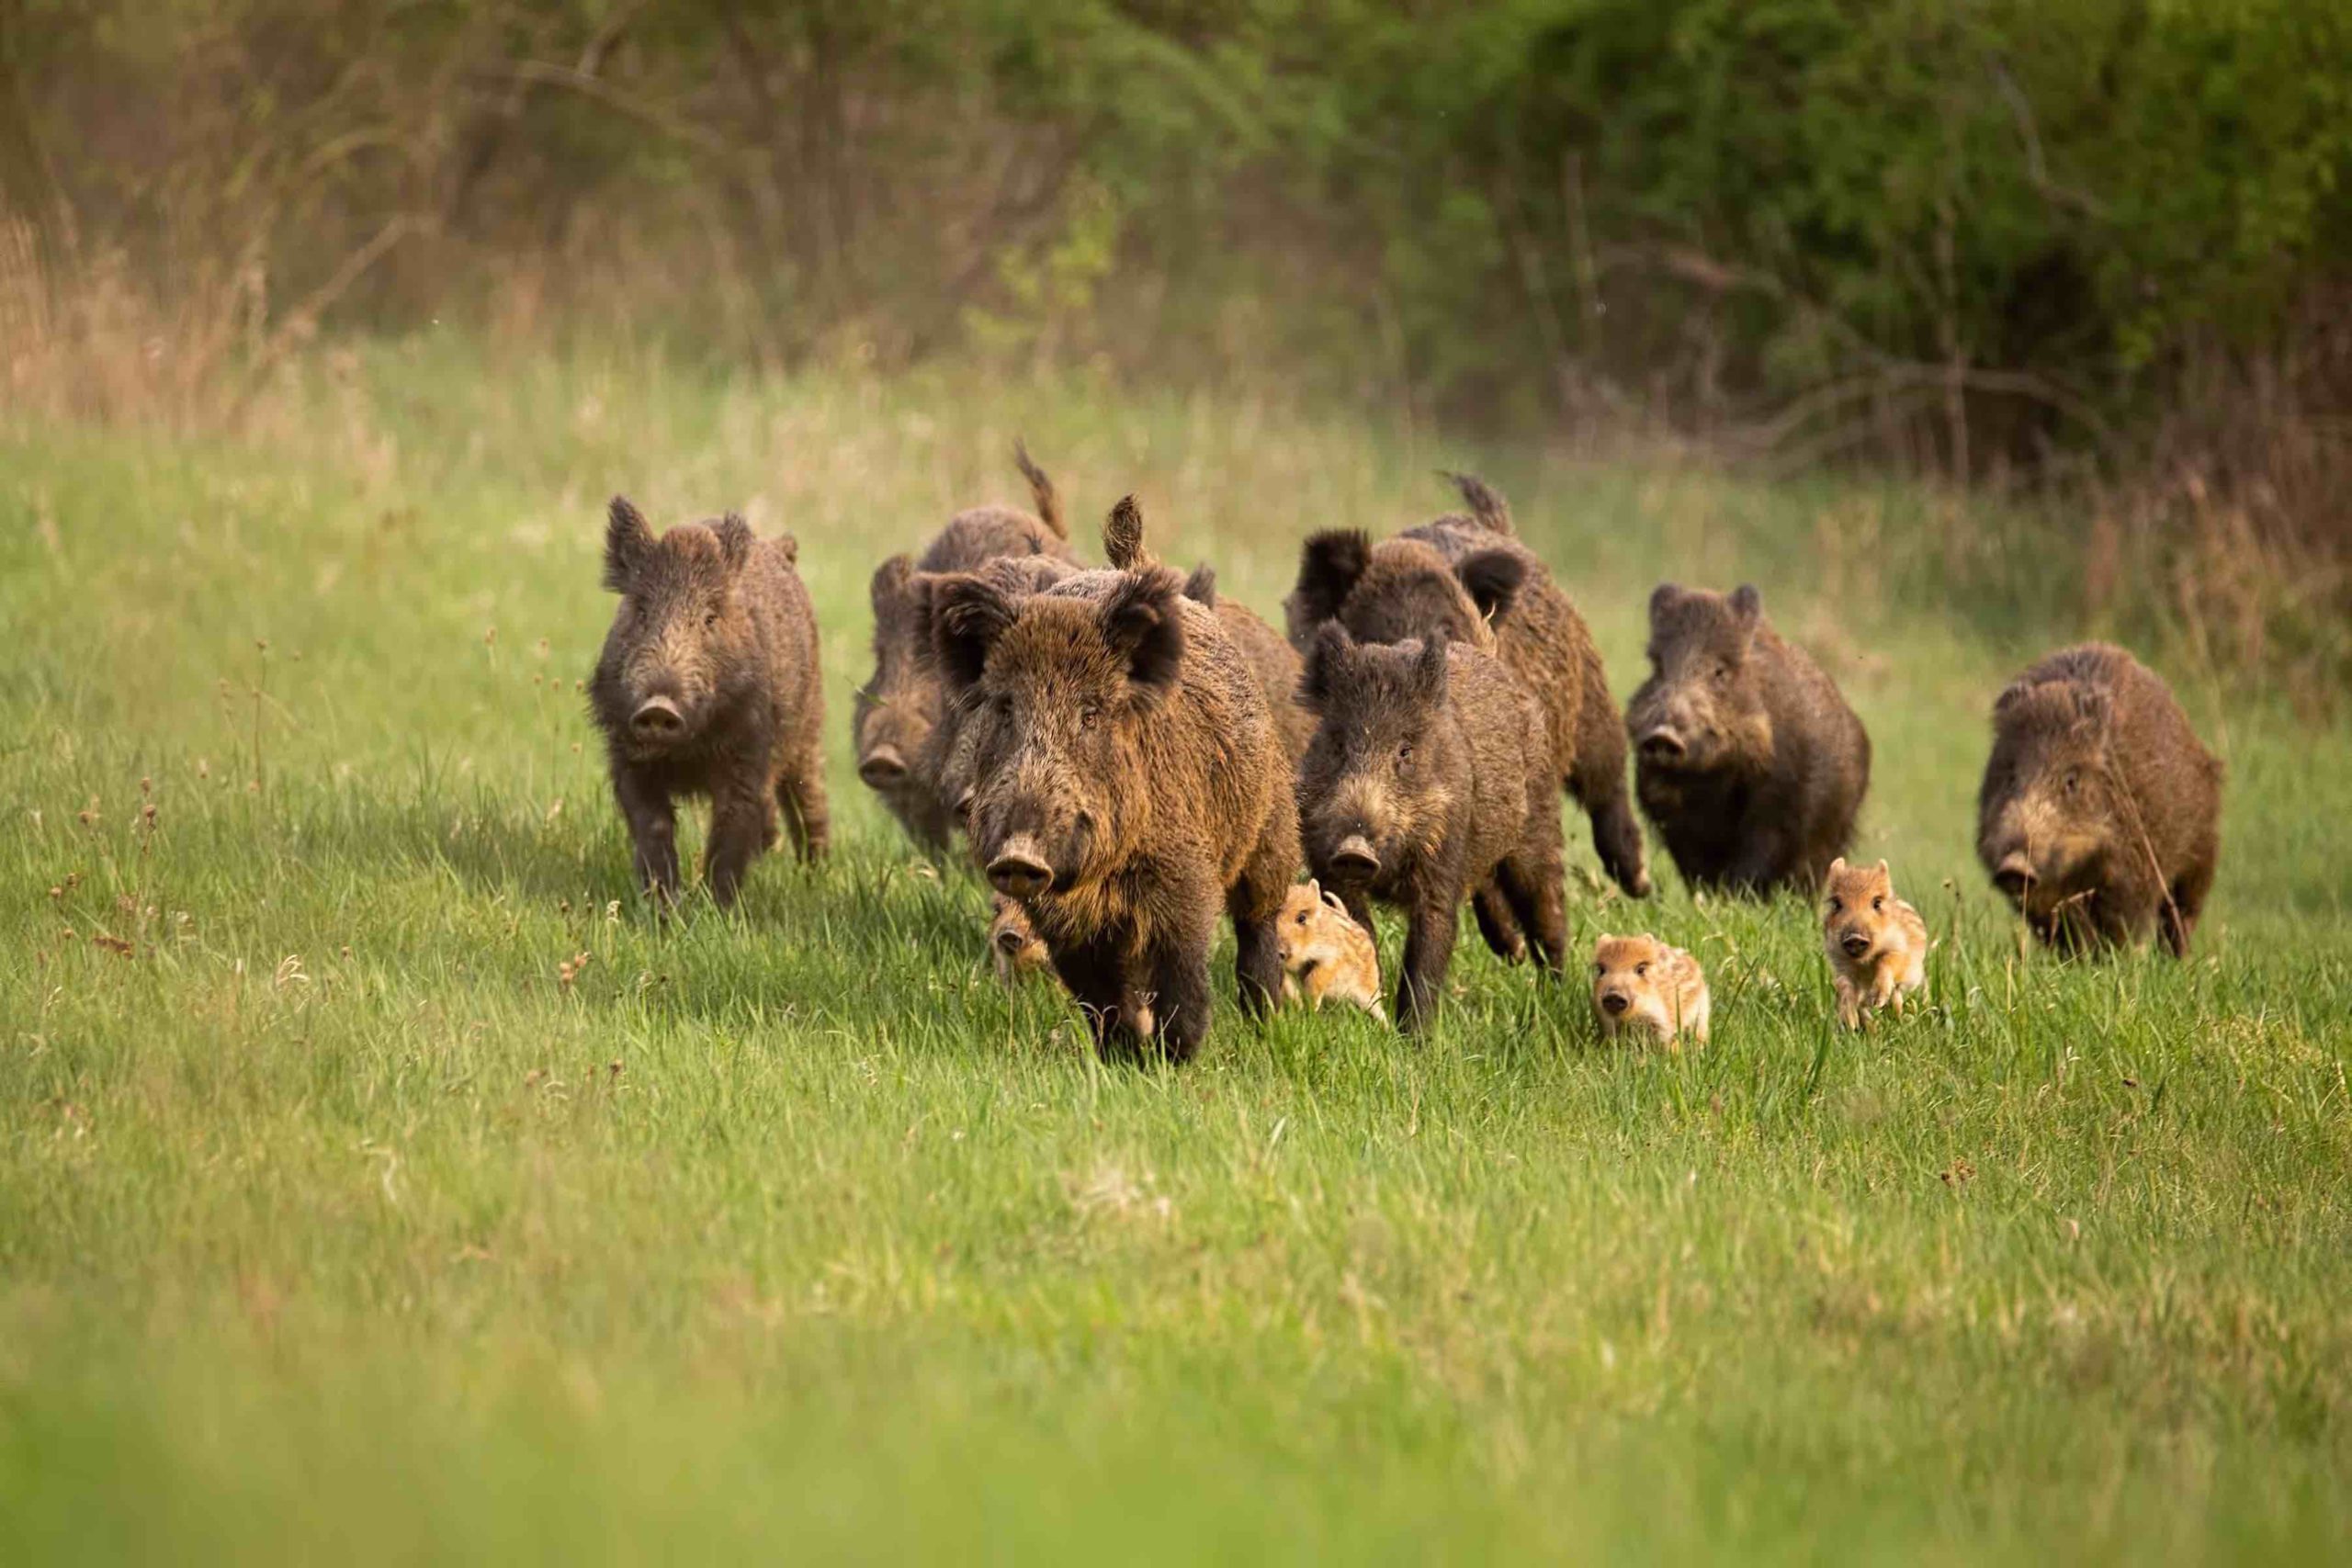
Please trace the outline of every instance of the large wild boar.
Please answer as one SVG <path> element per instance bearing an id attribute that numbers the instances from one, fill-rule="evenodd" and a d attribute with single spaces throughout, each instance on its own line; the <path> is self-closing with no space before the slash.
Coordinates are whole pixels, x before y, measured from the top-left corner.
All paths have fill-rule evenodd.
<path id="1" fill-rule="evenodd" d="M 1497 492 L 1473 477 L 1452 476 L 1469 507 L 1375 544 L 1361 531 L 1333 530 L 1312 535 L 1304 547 L 1298 581 L 1285 605 L 1290 641 L 1304 652 L 1322 625 L 1336 621 L 1362 642 L 1392 643 L 1433 634 L 1495 652 L 1543 705 L 1557 780 L 1589 817 L 1595 851 L 1608 873 L 1630 897 L 1645 897 L 1650 888 L 1643 840 L 1627 798 L 1623 724 L 1588 626 L 1540 559 L 1518 540 L 1508 507 Z M 1482 898 L 1480 921 L 1491 945 L 1507 953 L 1517 944 Z"/>
<path id="2" fill-rule="evenodd" d="M 592 714 L 606 737 L 613 789 L 633 840 L 636 872 L 650 892 L 667 902 L 677 895 L 674 797 L 704 795 L 713 802 L 705 874 L 718 904 L 731 904 L 750 862 L 775 841 L 780 807 L 804 861 L 823 853 L 829 830 L 820 738 L 822 706 L 817 628 L 808 596 L 795 569 L 797 547 L 790 537 L 762 541 L 739 516 L 675 527 L 657 538 L 634 505 L 616 496 L 608 518 L 603 584 L 622 597 L 589 689 Z"/>
<path id="3" fill-rule="evenodd" d="M 1628 706 L 1628 728 L 1636 748 L 1636 794 L 1684 877 L 1697 886 L 1762 896 L 1783 885 L 1812 888 L 1847 847 L 1868 783 L 1871 750 L 1866 731 L 1830 678 L 1802 650 L 1782 641 L 1763 615 L 1758 590 L 1744 584 L 1728 596 L 1667 584 L 1657 586 L 1650 599 L 1649 676 Z"/>
<path id="4" fill-rule="evenodd" d="M 1471 645 L 1449 643 L 1442 632 L 1396 645 L 1360 644 L 1340 625 L 1326 625 L 1308 656 L 1302 696 L 1319 719 L 1298 783 L 1302 836 L 1311 873 L 1339 894 L 1359 923 L 1371 930 L 1367 898 L 1403 908 L 1408 926 L 1396 993 L 1396 1018 L 1408 1030 L 1425 1025 L 1441 1000 L 1464 898 L 1491 882 L 1545 969 L 1557 970 L 1566 941 L 1557 782 L 1542 705 L 1499 660 Z"/>
<path id="5" fill-rule="evenodd" d="M 2041 940 L 2067 948 L 2142 942 L 2156 932 L 2175 956 L 2185 956 L 2217 868 L 2222 765 L 2201 744 L 2165 683 L 2120 648 L 2090 643 L 2053 653 L 2029 669 L 2000 694 L 1994 710 L 1994 744 L 1980 790 L 1978 850 L 1984 865 Z"/>
<path id="6" fill-rule="evenodd" d="M 952 799 L 944 797 L 938 772 L 950 745 L 937 733 L 944 708 L 939 677 L 930 665 L 930 590 L 941 575 L 973 571 L 993 559 L 1035 558 L 1075 563 L 1057 495 L 1048 477 L 1016 446 L 1015 459 L 1033 491 L 1036 514 L 997 504 L 957 513 L 918 556 L 894 555 L 876 570 L 869 588 L 874 617 L 875 672 L 857 694 L 852 725 L 859 777 L 876 793 L 919 846 L 935 852 L 948 846 L 955 822 Z"/>
<path id="7" fill-rule="evenodd" d="M 940 672 L 960 714 L 972 784 L 967 828 L 976 858 L 997 890 L 1020 901 L 1106 1055 L 1136 1055 L 1151 1040 L 1173 1060 L 1189 1059 L 1209 1034 L 1211 995 L 1206 964 L 1220 911 L 1233 921 L 1240 999 L 1254 1013 L 1269 1006 L 1283 978 L 1274 923 L 1298 864 L 1297 824 L 1289 775 L 1263 695 L 1212 611 L 1184 598 L 1175 573 L 1159 568 L 1141 572 L 1087 571 L 1025 596 L 980 573 L 947 578 L 933 592 L 933 629 Z"/>

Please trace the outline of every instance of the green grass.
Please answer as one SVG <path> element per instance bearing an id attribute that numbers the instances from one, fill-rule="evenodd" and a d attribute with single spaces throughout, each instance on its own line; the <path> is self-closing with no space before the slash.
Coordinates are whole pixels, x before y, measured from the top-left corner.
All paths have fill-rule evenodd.
<path id="1" fill-rule="evenodd" d="M 240 442 L 9 425 L 0 436 L 0 1530 L 12 1560 L 674 1556 L 1553 1557 L 2329 1559 L 2352 1548 L 2351 734 L 2313 730 L 2165 665 L 2231 771 L 2223 873 L 2195 958 L 2066 965 L 2025 953 L 1973 863 L 1971 808 L 1990 695 L 2027 659 L 2067 637 L 2063 593 L 1962 594 L 2015 535 L 1925 497 L 1459 450 L 1234 401 L 1125 403 L 1093 387 L 835 381 L 718 385 L 637 358 L 496 358 L 416 344 L 305 366 Z M 1576 823 L 1574 931 L 1649 927 L 1701 953 L 1717 987 L 1715 1043 L 1682 1058 L 1599 1049 L 1582 1001 L 1464 945 L 1443 1026 L 1416 1045 L 1354 1017 L 1288 1015 L 1255 1032 L 1223 1001 L 1204 1057 L 1181 1073 L 1097 1068 L 1055 996 L 1004 993 L 982 970 L 978 885 L 919 865 L 847 770 L 848 692 L 865 673 L 865 576 L 962 503 L 1020 493 L 1003 452 L 1023 431 L 1087 524 L 1132 487 L 1171 559 L 1215 558 L 1225 588 L 1272 614 L 1307 528 L 1408 525 L 1442 507 L 1434 463 L 1482 464 L 1585 609 L 1629 693 L 1652 581 L 1757 579 L 1781 627 L 1824 654 L 1873 730 L 1878 761 L 1860 849 L 1886 855 L 1938 935 L 1931 1010 L 1859 1039 L 1838 1034 L 1810 909 L 1609 897 Z M 609 608 L 594 585 L 602 499 L 624 487 L 663 522 L 737 504 L 797 535 L 824 627 L 839 854 L 820 874 L 764 860 L 740 910 L 658 925 L 639 912 L 578 694 Z"/>

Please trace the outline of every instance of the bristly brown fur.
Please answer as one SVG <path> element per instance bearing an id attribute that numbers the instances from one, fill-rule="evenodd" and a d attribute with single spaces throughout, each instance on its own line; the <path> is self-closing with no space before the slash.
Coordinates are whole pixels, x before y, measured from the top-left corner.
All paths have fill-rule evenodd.
<path id="1" fill-rule="evenodd" d="M 1745 584 L 1729 595 L 1660 584 L 1650 598 L 1650 674 L 1629 705 L 1627 728 L 1635 745 L 1638 798 L 1685 878 L 1697 886 L 1760 895 L 1785 885 L 1810 889 L 1848 845 L 1868 784 L 1871 751 L 1867 733 L 1831 680 L 1804 651 L 1782 641 L 1764 616 L 1757 590 Z"/>
<path id="2" fill-rule="evenodd" d="M 1209 1033 L 1208 955 L 1220 910 L 1235 926 L 1241 998 L 1252 1011 L 1268 1006 L 1282 976 L 1272 921 L 1298 864 L 1295 805 L 1266 701 L 1214 612 L 1183 597 L 1174 573 L 1157 568 L 1142 572 L 1081 571 L 1040 592 L 1017 596 L 982 575 L 946 579 L 936 591 L 937 665 L 953 687 L 973 796 L 967 827 L 978 859 L 1000 891 L 1018 898 L 1106 1053 L 1132 1054 L 1150 1043 L 1178 1061 L 1192 1056 Z"/>
<path id="3" fill-rule="evenodd" d="M 2058 651 L 2035 664 L 2001 694 L 1994 713 L 1994 743 L 1979 794 L 1979 857 L 2042 941 L 2071 949 L 2138 942 L 2156 933 L 2174 955 L 2185 957 L 2218 866 L 2222 765 L 2202 746 L 2166 684 L 2124 649 L 2090 643 Z"/>
<path id="4" fill-rule="evenodd" d="M 1396 1019 L 1408 1030 L 1425 1026 L 1442 998 L 1463 900 L 1490 885 L 1547 969 L 1557 970 L 1566 938 L 1556 775 L 1541 705 L 1498 659 L 1475 646 L 1448 643 L 1442 634 L 1397 645 L 1360 644 L 1332 622 L 1319 631 L 1302 683 L 1302 697 L 1320 719 L 1298 775 L 1302 836 L 1310 869 L 1369 931 L 1369 902 L 1384 901 L 1405 910 L 1409 927 L 1397 985 Z"/>
<path id="5" fill-rule="evenodd" d="M 981 506 L 956 514 L 918 556 L 895 555 L 882 563 L 872 580 L 875 670 L 858 694 L 852 721 L 859 773 L 918 844 L 935 854 L 948 847 L 956 826 L 955 802 L 942 783 L 942 771 L 954 752 L 954 736 L 944 729 L 945 709 L 939 676 L 930 666 L 932 589 L 942 575 L 975 571 L 997 560 L 1075 564 L 1050 482 L 1023 448 L 1016 447 L 1016 458 L 1041 508 L 1053 511 L 1046 518 L 1005 506 Z"/>
<path id="6" fill-rule="evenodd" d="M 1305 543 L 1297 582 L 1285 605 L 1291 641 L 1304 653 L 1323 624 L 1337 621 L 1360 641 L 1389 643 L 1435 633 L 1495 651 L 1543 705 L 1559 784 L 1585 809 L 1602 866 L 1630 896 L 1642 897 L 1650 888 L 1644 845 L 1626 795 L 1624 728 L 1596 647 L 1582 618 L 1539 559 L 1515 538 L 1507 503 L 1481 480 L 1451 475 L 1474 514 L 1448 514 L 1374 546 L 1363 532 L 1332 530 L 1315 534 Z M 1499 953 L 1514 953 L 1519 940 L 1492 901 L 1481 901 L 1481 926 Z"/>
<path id="7" fill-rule="evenodd" d="M 713 802 L 706 874 L 719 904 L 732 903 L 749 863 L 775 841 L 780 811 L 804 860 L 822 854 L 830 834 L 820 743 L 822 696 L 815 614 L 792 563 L 797 549 L 757 538 L 739 515 L 673 528 L 657 539 L 636 507 L 616 496 L 607 517 L 604 585 L 623 597 L 590 685 L 591 712 L 606 737 L 613 789 L 632 837 L 637 874 L 650 892 L 667 902 L 676 896 L 675 798 L 698 794 Z"/>

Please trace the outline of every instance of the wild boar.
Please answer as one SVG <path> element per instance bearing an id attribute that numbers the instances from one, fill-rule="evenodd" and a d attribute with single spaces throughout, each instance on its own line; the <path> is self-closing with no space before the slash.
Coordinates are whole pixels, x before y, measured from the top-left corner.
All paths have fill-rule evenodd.
<path id="1" fill-rule="evenodd" d="M 967 829 L 976 857 L 995 889 L 1020 903 L 1107 1055 L 1137 1055 L 1150 1041 L 1173 1060 L 1189 1060 L 1211 1031 L 1208 957 L 1220 908 L 1236 930 L 1239 999 L 1253 1013 L 1269 1006 L 1283 977 L 1273 922 L 1298 865 L 1295 805 L 1266 701 L 1212 611 L 1185 599 L 1174 572 L 1080 572 L 1040 592 L 1022 595 L 973 573 L 946 579 L 933 592 L 934 654 L 961 722 L 972 783 Z"/>
<path id="2" fill-rule="evenodd" d="M 808 596 L 795 569 L 797 545 L 790 537 L 760 541 L 739 515 L 675 527 L 658 537 L 630 502 L 616 496 L 608 514 L 603 585 L 621 598 L 588 692 L 592 715 L 606 737 L 612 789 L 633 840 L 636 874 L 665 904 L 675 900 L 679 878 L 673 800 L 680 795 L 708 796 L 713 807 L 705 872 L 712 896 L 722 908 L 732 903 L 750 861 L 775 842 L 780 808 L 803 861 L 821 856 L 830 836 L 820 745 L 822 702 L 817 628 Z"/>
<path id="3" fill-rule="evenodd" d="M 1978 851 L 1983 863 L 2041 941 L 2070 950 L 2145 942 L 2154 931 L 2176 957 L 2185 957 L 2217 869 L 2222 765 L 2201 744 L 2166 684 L 2120 647 L 2088 643 L 2053 653 L 2029 669 L 2000 694 L 1994 710 L 1994 743 L 1980 790 Z"/>
<path id="4" fill-rule="evenodd" d="M 1841 1023 L 1849 1029 L 1860 1029 L 1864 1012 L 1891 1006 L 1899 1017 L 1905 998 L 1924 987 L 1928 936 L 1924 919 L 1912 905 L 1894 895 L 1888 863 L 1883 859 L 1873 866 L 1853 866 L 1841 856 L 1833 861 L 1825 876 L 1823 920 L 1825 948 L 1830 964 Z"/>
<path id="5" fill-rule="evenodd" d="M 1382 1004 L 1376 945 L 1371 931 L 1351 916 L 1340 897 L 1313 879 L 1292 887 L 1282 909 L 1277 926 L 1284 978 L 1284 999 L 1302 996 L 1317 1010 L 1328 999 L 1351 1003 L 1385 1021 L 1386 1016 Z"/>
<path id="6" fill-rule="evenodd" d="M 993 966 L 999 978 L 1009 984 L 1050 968 L 1049 955 L 1017 902 L 1001 894 L 993 894 L 989 939 Z"/>
<path id="7" fill-rule="evenodd" d="M 1758 590 L 1744 584 L 1728 596 L 1665 583 L 1656 588 L 1649 604 L 1651 672 L 1628 708 L 1628 728 L 1636 748 L 1636 789 L 1644 812 L 1657 828 L 1681 874 L 1696 886 L 1761 896 L 1785 884 L 1811 889 L 1847 846 L 1868 784 L 1871 753 L 1868 734 L 1832 681 L 1803 650 L 1782 641 L 1764 616 Z"/>
<path id="8" fill-rule="evenodd" d="M 1650 890 L 1644 842 L 1627 798 L 1623 724 L 1588 626 L 1540 559 L 1518 540 L 1508 507 L 1498 493 L 1475 478 L 1451 476 L 1472 510 L 1438 518 L 1376 545 L 1359 530 L 1316 533 L 1305 544 L 1297 583 L 1285 604 L 1290 641 L 1304 652 L 1322 625 L 1335 620 L 1361 642 L 1392 643 L 1442 631 L 1450 640 L 1493 651 L 1542 703 L 1557 780 L 1590 819 L 1594 846 L 1605 871 L 1633 897 Z M 1508 956 L 1516 938 L 1487 928 L 1488 942 Z M 1493 911 L 1481 905 L 1482 930 Z"/>
<path id="9" fill-rule="evenodd" d="M 1491 880 L 1544 967 L 1556 970 L 1565 946 L 1561 828 L 1543 706 L 1501 660 L 1471 645 L 1450 643 L 1442 631 L 1396 645 L 1360 644 L 1339 624 L 1323 626 L 1308 658 L 1301 695 L 1319 721 L 1298 779 L 1302 831 L 1310 869 L 1369 931 L 1368 898 L 1402 908 L 1408 924 L 1395 1006 L 1400 1026 L 1418 1030 L 1433 1016 L 1442 997 L 1464 898 Z"/>
<path id="10" fill-rule="evenodd" d="M 1604 1039 L 1635 1032 L 1670 1049 L 1685 1035 L 1703 1046 L 1711 1031 L 1711 995 L 1701 965 L 1691 954 L 1646 934 L 1628 937 L 1604 934 L 1598 939 L 1594 951 L 1592 999 L 1597 1021 Z"/>
<path id="11" fill-rule="evenodd" d="M 918 845 L 935 853 L 947 848 L 955 824 L 952 798 L 943 798 L 937 770 L 949 746 L 936 733 L 944 709 L 942 687 L 930 664 L 930 590 L 941 575 L 973 571 L 992 559 L 1035 558 L 1075 564 L 1057 496 L 1049 479 L 1017 445 L 1014 459 L 1032 488 L 1036 513 L 994 504 L 957 513 L 918 556 L 896 555 L 880 564 L 869 586 L 874 618 L 875 672 L 857 694 L 852 722 L 860 780 L 876 792 Z"/>

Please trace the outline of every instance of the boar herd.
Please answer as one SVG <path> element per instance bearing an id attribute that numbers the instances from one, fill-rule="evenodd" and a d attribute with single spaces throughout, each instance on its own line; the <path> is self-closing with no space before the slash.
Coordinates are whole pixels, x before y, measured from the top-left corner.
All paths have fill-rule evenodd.
<path id="1" fill-rule="evenodd" d="M 1197 568 L 1186 576 L 1157 560 L 1133 498 L 1119 502 L 1103 527 L 1104 568 L 1080 561 L 1052 480 L 1017 446 L 1035 510 L 991 504 L 956 513 L 919 553 L 892 555 L 871 578 L 875 665 L 852 714 L 857 773 L 922 851 L 943 854 L 961 840 L 994 892 L 988 947 L 1007 979 L 1048 970 L 1080 1005 L 1105 1056 L 1190 1058 L 1208 1036 L 1217 924 L 1232 925 L 1238 1002 L 1253 1016 L 1287 999 L 1352 1004 L 1384 1019 L 1372 905 L 1398 910 L 1407 931 L 1393 998 L 1396 1024 L 1419 1031 L 1440 1007 L 1464 903 L 1495 953 L 1558 975 L 1569 954 L 1560 793 L 1582 809 L 1600 866 L 1630 899 L 1652 890 L 1635 801 L 1689 886 L 1734 895 L 1815 891 L 1838 1019 L 1851 1028 L 1925 986 L 1928 928 L 1887 868 L 1844 859 L 1870 782 L 1870 737 L 1827 672 L 1775 631 L 1753 586 L 1726 594 L 1662 583 L 1649 598 L 1648 675 L 1621 714 L 1587 625 L 1490 486 L 1452 475 L 1464 509 L 1382 540 L 1344 529 L 1310 536 L 1279 633 Z M 827 849 L 817 626 L 791 537 L 760 540 L 737 515 L 655 533 L 628 500 L 612 502 L 603 578 L 620 602 L 588 691 L 641 886 L 664 907 L 678 897 L 677 797 L 709 799 L 705 882 L 723 907 L 782 826 L 805 861 Z M 1979 803 L 1979 858 L 2037 938 L 2066 952 L 2159 940 L 2184 956 L 2216 869 L 2222 771 L 2162 681 L 2120 648 L 2090 643 L 2050 655 L 1999 694 Z M 1698 960 L 1649 936 L 1600 936 L 1592 953 L 1591 1006 L 1601 1034 L 1705 1043 L 1712 1002 Z"/>

